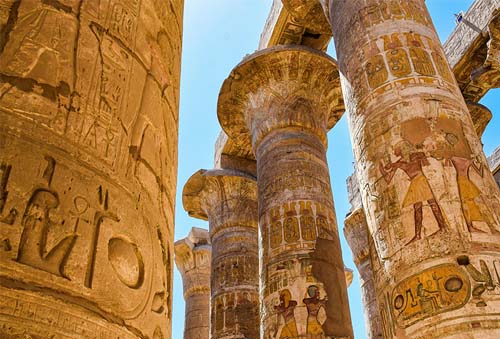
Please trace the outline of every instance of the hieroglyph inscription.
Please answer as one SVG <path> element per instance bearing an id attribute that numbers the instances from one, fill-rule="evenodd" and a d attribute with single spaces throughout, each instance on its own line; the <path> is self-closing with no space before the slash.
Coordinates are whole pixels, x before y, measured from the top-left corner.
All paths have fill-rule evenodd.
<path id="1" fill-rule="evenodd" d="M 66 217 L 58 218 L 54 216 L 60 208 L 61 203 L 59 193 L 51 187 L 54 174 L 57 165 L 55 159 L 49 156 L 45 156 L 46 166 L 42 176 L 46 186 L 36 187 L 29 196 L 20 221 L 22 228 L 22 232 L 19 240 L 7 238 L 10 244 L 19 242 L 16 261 L 61 277 L 72 280 L 64 271 L 65 264 L 72 252 L 79 235 L 89 233 L 89 238 L 80 240 L 88 242 L 88 253 L 84 281 L 84 286 L 92 289 L 99 239 L 101 232 L 101 226 L 105 220 L 119 222 L 120 218 L 111 211 L 109 192 L 100 185 L 97 190 L 97 200 L 100 205 L 92 208 L 85 197 L 77 195 L 73 198 L 73 211 L 68 219 L 73 221 L 66 223 Z M 124 240 L 120 234 L 110 238 L 108 246 L 108 255 L 109 263 L 121 281 L 130 288 L 139 288 L 143 282 L 144 272 L 142 255 L 137 245 L 129 240 Z M 6 189 L 8 184 L 8 178 L 12 169 L 10 165 L 2 164 L 3 176 L 1 188 L 3 193 L 2 208 L 7 202 L 8 193 Z M 15 218 L 3 217 L 2 222 L 10 225 L 14 224 Z M 87 211 L 95 210 L 87 220 Z M 14 216 L 18 212 L 10 212 L 8 216 Z M 81 228 L 90 226 L 90 232 Z M 65 231 L 61 231 L 65 225 L 69 224 Z M 15 207 L 10 211 L 17 211 Z"/>
<path id="2" fill-rule="evenodd" d="M 392 294 L 392 310 L 394 318 L 399 326 L 405 328 L 422 319 L 433 316 L 440 313 L 445 312 L 462 307 L 468 300 L 470 296 L 470 282 L 465 272 L 457 265 L 446 264 L 427 269 L 420 273 L 405 279 L 396 286 Z"/>

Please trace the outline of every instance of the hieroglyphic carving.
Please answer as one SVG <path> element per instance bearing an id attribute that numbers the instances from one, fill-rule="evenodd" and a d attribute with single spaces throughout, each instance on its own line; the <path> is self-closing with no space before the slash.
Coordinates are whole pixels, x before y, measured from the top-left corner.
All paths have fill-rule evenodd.
<path id="1" fill-rule="evenodd" d="M 15 337 L 20 337 L 25 336 L 28 331 L 42 338 L 58 337 L 57 338 L 69 339 L 77 337 L 90 338 L 100 338 L 119 339 L 121 338 L 132 339 L 138 338 L 133 333 L 117 325 L 100 318 L 90 317 L 91 313 L 80 309 L 67 310 L 64 303 L 55 299 L 48 302 L 35 293 L 25 292 L 18 292 L 22 296 L 16 295 L 13 291 L 5 290 L 0 290 L 0 320 L 4 325 L 5 335 Z M 22 319 L 21 325 L 16 319 Z"/>
<path id="2" fill-rule="evenodd" d="M 263 237 L 263 241 L 264 250 L 273 253 L 277 253 L 294 248 L 313 248 L 316 239 L 318 234 L 325 234 L 331 227 L 331 223 L 334 217 L 328 213 L 326 209 L 313 201 L 295 201 L 274 207 L 270 210 L 268 216 L 263 220 L 268 220 L 270 238 Z"/>
<path id="3" fill-rule="evenodd" d="M 500 260 L 494 260 L 488 263 L 483 259 L 477 260 L 479 264 L 479 269 L 471 262 L 469 256 L 464 255 L 457 257 L 457 263 L 460 265 L 465 267 L 473 283 L 472 288 L 472 297 L 471 301 L 478 307 L 486 307 L 487 304 L 483 295 L 491 293 L 498 295 L 500 295 Z"/>
<path id="4" fill-rule="evenodd" d="M 261 288 L 263 292 L 262 319 L 263 337 L 268 338 L 314 335 L 324 336 L 351 337 L 352 331 L 345 297 L 345 275 L 339 252 L 338 234 L 331 196 L 331 190 L 325 154 L 326 150 L 326 132 L 338 119 L 342 104 L 338 101 L 334 83 L 339 80 L 333 72 L 336 67 L 333 61 L 317 51 L 297 46 L 277 46 L 257 53 L 243 60 L 224 83 L 219 96 L 219 121 L 230 138 L 237 140 L 242 148 L 253 150 L 257 160 L 257 171 L 259 175 L 259 224 L 262 242 Z M 321 330 L 313 324 L 315 317 L 314 310 L 309 310 L 305 303 L 300 303 L 309 286 L 316 286 L 320 296 L 330 297 L 320 309 L 328 320 L 322 323 Z M 308 313 L 311 325 L 308 331 Z"/>
<path id="5" fill-rule="evenodd" d="M 12 225 L 15 221 L 17 217 L 18 213 L 16 209 L 12 208 L 7 215 L 3 215 L 5 205 L 7 201 L 8 195 L 7 186 L 9 179 L 10 173 L 12 166 L 2 163 L 0 166 L 0 170 L 2 174 L 0 181 L 0 222 Z"/>
<path id="6" fill-rule="evenodd" d="M 177 117 L 182 26 L 182 0 L 172 0 L 166 5 L 150 0 L 53 1 L 41 0 L 2 1 L 0 19 L 0 141 L 0 227 L 1 279 L 8 279 L 12 289 L 36 289 L 43 299 L 51 295 L 65 301 L 64 312 L 82 308 L 90 311 L 86 319 L 104 318 L 128 329 L 137 337 L 170 338 L 171 300 L 171 252 L 176 174 Z M 31 319 L 25 319 L 26 335 L 49 337 L 51 333 L 37 333 Z M 113 338 L 114 334 L 99 330 L 96 335 Z M 11 323 L 18 321 L 13 314 Z"/>
<path id="7" fill-rule="evenodd" d="M 196 217 L 209 220 L 212 249 L 211 282 L 211 338 L 243 337 L 251 339 L 257 339 L 259 335 L 259 307 L 258 294 L 259 282 L 258 261 L 257 206 L 257 190 L 255 178 L 243 172 L 230 169 L 220 169 L 216 170 L 200 170 L 191 177 L 183 188 L 183 206 L 189 214 Z"/>
<path id="8" fill-rule="evenodd" d="M 348 111 L 355 158 L 363 205 L 375 249 L 370 255 L 374 270 L 374 286 L 379 304 L 385 335 L 390 338 L 462 337 L 472 333 L 469 317 L 474 313 L 474 328 L 481 327 L 481 335 L 494 336 L 498 330 L 498 316 L 492 309 L 498 305 L 498 297 L 484 292 L 481 296 L 486 304 L 495 306 L 483 309 L 480 316 L 468 302 L 471 280 L 465 270 L 452 263 L 459 254 L 475 254 L 487 264 L 498 256 L 500 223 L 498 212 L 499 195 L 490 174 L 485 171 L 485 157 L 466 105 L 451 71 L 423 0 L 383 1 L 368 0 L 362 1 L 329 0 L 330 16 L 342 80 L 345 100 L 349 99 Z M 489 279 L 477 258 L 473 263 L 478 286 L 476 294 L 485 289 Z M 449 265 L 449 272 L 439 272 L 440 265 Z M 490 326 L 482 326 L 482 322 L 494 319 Z M 378 68 L 372 68 L 374 58 L 378 58 Z M 362 78 L 367 78 L 368 86 L 363 86 Z"/>
<path id="9" fill-rule="evenodd" d="M 393 315 L 400 327 L 407 327 L 419 320 L 444 312 L 462 307 L 469 300 L 471 287 L 469 280 L 464 271 L 456 265 L 445 264 L 425 270 L 400 282 L 395 288 L 392 294 L 392 309 Z"/>
<path id="10" fill-rule="evenodd" d="M 112 212 L 108 212 L 109 206 L 109 198 L 108 191 L 103 191 L 103 187 L 99 186 L 98 191 L 98 199 L 100 206 L 100 210 L 96 211 L 93 219 L 93 225 L 91 239 L 91 247 L 89 251 L 89 256 L 85 278 L 85 286 L 92 289 L 92 284 L 94 273 L 97 246 L 101 229 L 102 222 L 106 219 L 110 219 L 116 222 L 120 219 Z"/>
<path id="11" fill-rule="evenodd" d="M 46 156 L 47 166 L 43 174 L 43 178 L 47 180 L 48 188 L 39 188 L 34 191 L 28 201 L 22 220 L 23 231 L 21 237 L 18 250 L 17 261 L 48 272 L 57 275 L 67 278 L 63 271 L 63 266 L 77 238 L 76 234 L 65 235 L 52 249 L 47 248 L 47 238 L 49 230 L 54 224 L 50 217 L 50 213 L 60 205 L 57 193 L 50 188 L 55 168 L 55 160 L 51 157 Z"/>

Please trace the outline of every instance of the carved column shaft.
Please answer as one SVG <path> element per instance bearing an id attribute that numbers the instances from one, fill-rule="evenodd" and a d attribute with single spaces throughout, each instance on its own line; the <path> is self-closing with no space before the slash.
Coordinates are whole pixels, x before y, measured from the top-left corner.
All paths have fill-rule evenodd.
<path id="1" fill-rule="evenodd" d="M 208 231 L 197 228 L 193 228 L 187 238 L 175 242 L 175 260 L 178 268 L 182 276 L 185 304 L 185 316 L 184 339 L 209 339 L 210 309 L 210 282 L 211 260 L 211 248 Z"/>
<path id="2" fill-rule="evenodd" d="M 218 115 L 223 128 L 227 134 L 244 148 L 252 147 L 257 159 L 259 202 L 260 247 L 262 261 L 260 275 L 261 282 L 262 324 L 264 338 L 303 338 L 352 337 L 344 268 L 342 261 L 326 156 L 326 132 L 336 121 L 342 106 L 332 104 L 338 93 L 335 89 L 338 84 L 335 62 L 324 54 L 307 48 L 299 47 L 281 46 L 258 52 L 248 57 L 234 69 L 230 77 L 225 81 L 220 93 Z"/>
<path id="3" fill-rule="evenodd" d="M 379 306 L 376 298 L 376 294 L 374 282 L 374 274 L 371 262 L 370 251 L 369 232 L 364 213 L 363 208 L 358 208 L 345 219 L 344 233 L 347 241 L 351 249 L 356 266 L 359 273 L 360 284 L 362 295 L 362 301 L 364 308 L 365 325 L 367 332 L 367 339 L 379 339 L 383 338 L 382 329 L 379 311 Z"/>
<path id="4" fill-rule="evenodd" d="M 21 0 L 2 2 L 0 53 L 0 320 L 0 337 L 9 338 L 24 335 L 36 338 L 62 337 L 67 338 L 171 338 L 172 255 L 173 223 L 177 162 L 177 131 L 183 1 L 132 0 L 65 1 Z"/>
<path id="5" fill-rule="evenodd" d="M 384 326 L 389 338 L 464 338 L 492 338 L 498 335 L 500 319 L 493 310 L 500 307 L 500 278 L 496 274 L 500 257 L 500 194 L 487 167 L 481 144 L 473 125 L 466 105 L 451 71 L 423 0 L 382 1 L 368 0 L 329 0 L 329 11 L 342 77 L 342 86 L 348 114 L 363 202 L 368 223 L 381 263 L 375 267 L 375 286 L 382 313 L 387 314 Z"/>
<path id="6" fill-rule="evenodd" d="M 234 170 L 212 170 L 210 171 L 200 171 L 191 177 L 184 188 L 183 197 L 184 207 L 191 216 L 209 220 L 212 249 L 211 282 L 211 339 L 223 338 L 227 339 L 236 338 L 259 339 L 258 265 L 259 267 L 258 246 L 257 211 L 257 192 L 255 178 Z"/>

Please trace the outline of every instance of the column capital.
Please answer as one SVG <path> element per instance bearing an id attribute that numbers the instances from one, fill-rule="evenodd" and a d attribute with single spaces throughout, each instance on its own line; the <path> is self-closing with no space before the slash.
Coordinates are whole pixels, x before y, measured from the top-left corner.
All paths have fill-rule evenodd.
<path id="1" fill-rule="evenodd" d="M 200 228 L 193 227 L 186 238 L 179 240 L 174 243 L 175 262 L 177 267 L 183 278 L 184 292 L 185 299 L 190 295 L 198 293 L 208 293 L 210 290 L 210 273 L 211 251 L 211 246 L 208 231 Z"/>
<path id="2" fill-rule="evenodd" d="M 259 51 L 247 57 L 233 69 L 230 75 L 224 82 L 219 95 L 218 104 L 218 119 L 223 129 L 230 138 L 238 142 L 241 148 L 255 151 L 258 145 L 266 135 L 275 130 L 282 129 L 314 132 L 326 146 L 326 132 L 333 127 L 343 114 L 344 108 L 336 60 L 324 53 L 304 46 L 293 45 L 281 45 Z"/>
<path id="3" fill-rule="evenodd" d="M 469 101 L 465 101 L 469 110 L 476 132 L 479 138 L 481 138 L 488 124 L 492 118 L 492 112 L 485 106 L 479 103 Z"/>
<path id="4" fill-rule="evenodd" d="M 186 183 L 183 190 L 183 206 L 190 216 L 196 218 L 210 221 L 211 229 L 211 238 L 216 231 L 211 228 L 213 227 L 221 228 L 233 226 L 239 223 L 245 222 L 239 226 L 248 226 L 257 227 L 256 215 L 257 211 L 257 185 L 255 177 L 243 172 L 230 169 L 214 169 L 210 170 L 200 170 L 190 177 Z"/>

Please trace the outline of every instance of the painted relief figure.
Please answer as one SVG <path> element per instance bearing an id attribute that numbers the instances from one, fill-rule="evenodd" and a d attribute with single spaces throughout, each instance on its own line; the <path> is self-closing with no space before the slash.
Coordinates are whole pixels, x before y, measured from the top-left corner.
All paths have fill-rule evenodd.
<path id="1" fill-rule="evenodd" d="M 386 182 L 390 183 L 398 168 L 404 171 L 410 179 L 410 185 L 402 203 L 402 208 L 409 206 L 413 206 L 414 211 L 415 235 L 407 244 L 421 239 L 423 216 L 423 203 L 427 201 L 437 222 L 440 230 L 446 229 L 447 227 L 443 214 L 436 200 L 426 177 L 423 172 L 423 166 L 428 165 L 428 161 L 425 153 L 414 150 L 412 144 L 405 140 L 396 144 L 394 150 L 394 154 L 400 158 L 397 162 L 385 164 L 380 163 L 379 168 Z"/>
<path id="2" fill-rule="evenodd" d="M 457 177 L 457 184 L 460 197 L 462 210 L 469 232 L 484 232 L 473 225 L 474 222 L 483 222 L 487 224 L 491 233 L 498 234 L 500 233 L 494 226 L 495 223 L 493 219 L 492 214 L 483 200 L 480 189 L 476 185 L 470 178 L 470 170 L 475 170 L 482 178 L 484 169 L 480 159 L 477 163 L 467 142 L 460 122 L 454 119 L 438 118 L 437 125 L 441 134 L 438 139 L 442 141 L 443 144 L 438 152 L 437 156 L 445 159 L 445 165 L 451 165 L 455 168 Z"/>
<path id="3" fill-rule="evenodd" d="M 291 300 L 292 296 L 291 295 L 290 290 L 286 289 L 280 292 L 280 305 L 274 306 L 275 310 L 283 316 L 284 322 L 279 338 L 281 339 L 296 338 L 298 335 L 294 311 L 298 303 L 294 300 Z"/>
<path id="4" fill-rule="evenodd" d="M 476 201 L 476 199 L 481 199 L 481 192 L 477 186 L 469 179 L 469 171 L 471 168 L 475 170 L 483 177 L 483 169 L 482 165 L 477 166 L 473 160 L 456 157 L 452 157 L 451 160 L 457 172 L 457 182 L 462 205 L 463 212 L 469 232 L 483 232 L 473 226 L 473 222 L 478 222 L 485 221 L 491 232 L 496 234 L 500 233 L 493 225 L 493 220 L 489 220 L 489 215 L 485 214 L 486 218 L 484 217 L 479 205 Z"/>
<path id="5" fill-rule="evenodd" d="M 316 285 L 312 285 L 308 287 L 307 292 L 308 297 L 303 299 L 303 303 L 306 305 L 308 313 L 307 324 L 306 339 L 320 339 L 324 338 L 324 332 L 321 324 L 318 319 L 318 315 L 321 308 L 324 308 L 327 298 L 320 299 L 320 294 L 319 289 Z"/>

